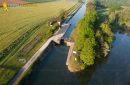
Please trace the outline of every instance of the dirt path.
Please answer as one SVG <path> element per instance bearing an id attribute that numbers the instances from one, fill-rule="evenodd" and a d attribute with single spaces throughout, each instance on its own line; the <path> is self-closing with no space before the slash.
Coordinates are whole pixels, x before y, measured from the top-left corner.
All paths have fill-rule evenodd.
<path id="1" fill-rule="evenodd" d="M 48 39 L 46 43 L 44 43 L 44 44 L 31 58 L 19 71 L 14 78 L 9 84 L 10 85 L 17 85 L 18 83 L 22 78 L 27 71 L 27 69 L 28 71 L 31 66 L 37 59 L 48 46 L 52 41 L 58 42 L 60 38 L 61 39 L 62 38 L 69 27 L 69 24 L 64 24 L 65 25 L 62 25 L 61 29 L 60 29 L 58 33 L 57 31 L 57 35 L 55 35 Z"/>

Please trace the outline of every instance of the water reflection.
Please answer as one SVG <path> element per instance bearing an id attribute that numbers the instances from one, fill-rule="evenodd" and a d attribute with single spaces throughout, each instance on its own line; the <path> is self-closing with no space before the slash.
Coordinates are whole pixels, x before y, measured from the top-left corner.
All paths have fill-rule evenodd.
<path id="1" fill-rule="evenodd" d="M 68 23 L 72 25 L 68 28 L 68 29 L 64 36 L 64 38 L 69 38 L 73 30 L 76 26 L 76 24 L 77 24 L 79 20 L 83 18 L 86 10 L 86 4 L 84 3 L 83 5 L 79 10 Z"/>
<path id="2" fill-rule="evenodd" d="M 98 59 L 94 60 L 96 61 L 94 65 L 78 73 L 70 73 L 67 68 L 65 64 L 67 56 L 68 50 L 69 49 L 65 46 L 54 46 L 50 53 L 49 53 L 41 64 L 34 68 L 32 73 L 30 77 L 25 81 L 23 85 L 129 85 L 130 83 L 130 36 L 130 32 L 121 34 L 117 32 L 115 35 L 116 38 L 113 44 L 113 49 L 112 47 L 108 57 L 102 59 Z M 83 17 L 85 10 L 86 6 L 84 5 L 72 19 L 68 22 L 72 24 L 70 28 L 67 31 L 67 32 L 64 37 L 66 38 L 70 38 L 69 37 L 76 24 L 81 17 Z"/>
<path id="3" fill-rule="evenodd" d="M 97 59 L 95 60 L 95 64 L 92 66 L 91 66 L 80 72 L 76 73 L 77 77 L 80 82 L 80 85 L 87 85 L 90 80 L 91 80 L 93 75 L 96 70 L 96 69 L 100 68 L 102 64 L 106 64 L 107 63 L 107 59 L 108 57 L 104 58 Z"/>
<path id="4" fill-rule="evenodd" d="M 123 34 L 117 33 L 115 35 L 116 39 L 113 44 L 113 48 L 111 48 L 111 51 L 108 57 L 104 59 L 97 59 L 95 65 L 91 67 L 80 73 L 77 73 L 78 78 L 81 83 L 81 85 L 129 85 L 130 83 L 130 51 L 129 53 L 130 49 L 130 38 L 127 33 Z"/>

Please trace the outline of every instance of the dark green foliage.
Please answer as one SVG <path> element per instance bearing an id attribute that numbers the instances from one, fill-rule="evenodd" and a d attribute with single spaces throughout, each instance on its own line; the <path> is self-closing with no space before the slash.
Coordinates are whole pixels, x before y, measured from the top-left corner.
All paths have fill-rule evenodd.
<path id="1" fill-rule="evenodd" d="M 127 21 L 127 19 L 126 21 L 124 16 L 128 16 L 127 15 L 122 16 L 122 13 L 118 12 L 117 13 L 113 12 L 112 11 L 109 15 L 109 21 L 113 32 L 116 32 L 120 30 L 123 32 L 127 27 L 126 25 Z M 124 13 L 125 13 L 125 12 L 124 11 Z M 130 17 L 128 17 L 128 18 L 129 18 Z"/>
<path id="2" fill-rule="evenodd" d="M 99 13 L 98 15 L 97 10 L 96 8 L 97 8 L 95 4 L 97 3 L 91 0 L 87 2 L 87 8 L 85 16 L 80 22 L 77 27 L 74 33 L 75 33 L 74 37 L 75 43 L 75 50 L 79 52 L 79 56 L 81 60 L 83 63 L 83 65 L 81 66 L 86 67 L 94 64 L 95 56 L 96 58 L 99 54 L 100 58 L 102 56 L 107 56 L 108 53 L 111 46 L 111 44 L 113 40 L 113 34 L 111 30 L 110 25 L 108 18 L 105 18 L 105 21 L 100 22 L 100 16 L 98 20 Z"/>
<path id="3" fill-rule="evenodd" d="M 59 17 L 61 18 L 61 22 L 63 22 L 67 17 L 69 12 L 62 9 L 60 12 L 60 16 Z"/>
<path id="4" fill-rule="evenodd" d="M 94 30 L 94 26 L 93 26 L 95 22 L 97 16 L 94 4 L 92 3 L 88 3 L 87 7 L 87 11 L 85 15 L 84 19 L 81 20 L 79 26 L 77 26 L 78 28 L 77 27 L 78 32 L 77 30 L 77 35 L 78 35 L 76 40 L 75 41 L 75 49 L 80 52 L 79 57 L 80 55 L 80 58 L 82 61 L 85 67 L 86 66 L 94 64 L 95 54 L 95 50 L 94 48 L 96 44 L 95 43 L 95 39 L 94 34 L 95 36 Z"/>
<path id="5" fill-rule="evenodd" d="M 110 27 L 108 26 L 110 26 L 108 22 L 103 22 L 105 23 L 102 23 L 100 27 L 100 31 L 102 35 L 101 37 L 100 35 L 100 42 L 98 42 L 102 45 L 100 45 L 102 57 L 103 55 L 104 57 L 107 56 L 108 53 L 111 46 L 111 44 L 113 40 L 113 34 Z"/>
<path id="6" fill-rule="evenodd" d="M 93 41 L 95 40 L 92 40 L 88 38 L 87 40 L 86 38 L 86 42 L 85 40 L 84 45 L 80 54 L 80 59 L 83 61 L 84 65 L 88 65 L 86 66 L 93 65 L 94 64 L 95 54 L 95 50 L 93 49 L 94 45 L 93 47 L 92 42 Z"/>
<path id="7" fill-rule="evenodd" d="M 50 29 L 50 30 L 52 33 L 52 34 L 61 26 L 57 23 L 53 25 Z"/>
<path id="8" fill-rule="evenodd" d="M 128 25 L 129 27 L 130 18 L 129 14 L 130 16 L 130 9 L 129 8 L 130 4 L 130 0 L 117 0 L 119 1 L 115 0 L 97 0 L 97 6 L 103 6 L 109 9 L 109 15 L 110 21 L 109 21 L 112 27 L 112 31 L 116 32 L 118 30 L 125 31 L 123 30 L 128 27 L 125 26 Z"/>

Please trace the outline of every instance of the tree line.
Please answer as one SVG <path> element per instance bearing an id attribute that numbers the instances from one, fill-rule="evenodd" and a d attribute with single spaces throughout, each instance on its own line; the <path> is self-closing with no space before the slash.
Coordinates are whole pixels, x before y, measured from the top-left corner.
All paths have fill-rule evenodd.
<path id="1" fill-rule="evenodd" d="M 113 32 L 111 30 L 109 21 L 107 19 L 103 22 L 101 22 L 97 24 L 98 20 L 99 20 L 98 16 L 99 16 L 96 9 L 96 2 L 94 0 L 92 1 L 93 0 L 88 0 L 87 6 L 86 13 L 83 19 L 81 20 L 80 21 L 77 26 L 75 30 L 74 29 L 73 38 L 75 42 L 75 46 L 74 51 L 75 49 L 78 54 L 78 56 L 82 64 L 81 65 L 82 68 L 86 68 L 86 67 L 94 64 L 95 58 L 100 57 L 105 57 L 107 56 L 113 40 Z"/>

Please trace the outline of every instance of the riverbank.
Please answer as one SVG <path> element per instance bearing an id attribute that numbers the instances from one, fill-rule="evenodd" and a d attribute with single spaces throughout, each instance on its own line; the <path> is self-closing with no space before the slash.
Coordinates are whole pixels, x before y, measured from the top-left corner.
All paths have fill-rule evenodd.
<path id="1" fill-rule="evenodd" d="M 66 1 L 56 1 L 58 2 L 44 3 L 40 4 L 32 5 L 28 7 L 21 6 L 19 7 L 9 7 L 9 11 L 8 12 L 4 12 L 2 8 L 0 8 L 0 12 L 1 16 L 0 17 L 1 18 L 0 25 L 1 23 L 0 30 L 1 30 L 0 33 L 0 73 L 1 77 L 0 80 L 0 84 L 8 84 L 8 83 L 19 70 L 22 66 L 26 64 L 26 63 L 35 53 L 46 41 L 49 37 L 53 36 L 54 27 L 50 27 L 49 21 L 52 17 L 58 17 L 59 13 L 60 15 L 60 10 L 63 9 L 67 11 L 72 11 L 69 9 L 75 5 L 79 5 L 78 4 L 76 1 L 72 2 Z M 48 9 L 50 10 L 45 10 Z M 75 7 L 74 8 L 75 10 Z"/>
<path id="2" fill-rule="evenodd" d="M 12 81 L 11 80 L 10 85 L 17 85 L 18 83 L 26 72 L 28 71 L 31 66 L 32 64 L 33 66 L 33 64 L 39 57 L 42 53 L 43 52 L 45 51 L 48 46 L 49 46 L 52 41 L 53 41 L 59 44 L 60 40 L 64 35 L 67 30 L 67 29 L 69 26 L 69 24 L 63 24 L 60 29 L 61 30 L 58 30 L 57 34 L 54 36 L 53 36 L 46 41 L 46 43 L 44 43 L 44 44 L 31 58 L 19 71 Z"/>
<path id="3" fill-rule="evenodd" d="M 74 59 L 69 62 L 71 62 L 70 66 L 67 67 L 69 68 L 71 72 L 75 72 L 83 70 L 83 68 L 87 68 L 88 67 L 92 65 L 92 66 L 94 65 L 95 59 L 95 58 L 99 58 L 106 57 L 109 55 L 111 47 L 112 47 L 112 44 L 114 40 L 114 33 L 118 32 L 118 31 L 122 33 L 123 33 L 127 30 L 128 33 L 128 27 L 125 23 L 124 24 L 122 20 L 123 18 L 121 13 L 120 15 L 120 13 L 125 10 L 123 9 L 122 11 L 120 10 L 111 11 L 111 8 L 107 8 L 104 6 L 99 4 L 101 3 L 99 2 L 94 5 L 97 7 L 95 7 L 97 14 L 98 19 L 95 20 L 95 23 L 97 24 L 92 24 L 93 27 L 91 29 L 95 32 L 94 35 L 96 42 L 97 45 L 98 42 L 98 45 L 93 46 L 95 47 L 90 47 L 95 49 L 92 51 L 96 54 L 92 56 L 94 56 L 92 60 L 91 58 L 87 60 L 87 57 L 93 57 L 88 55 L 90 54 L 85 53 L 82 55 L 81 56 L 82 50 L 83 48 L 82 47 L 84 46 L 80 46 L 84 43 L 81 43 L 82 38 L 79 42 L 76 42 L 80 45 L 79 46 L 75 46 L 76 55 L 74 54 L 72 55 L 72 59 Z M 78 40 L 78 34 L 79 36 L 82 32 L 83 34 L 83 29 L 81 32 L 80 29 L 76 29 L 79 28 L 83 27 L 81 25 L 83 21 L 82 19 L 77 26 L 73 34 L 72 38 L 76 41 Z M 87 62 L 92 62 L 91 64 L 91 65 L 87 65 L 84 67 L 83 65 L 85 62 L 86 59 L 86 63 Z M 77 58 L 78 55 L 78 61 L 74 58 Z M 89 17 L 89 15 L 85 16 L 88 17 Z M 80 31 L 80 33 L 78 32 L 76 31 Z M 88 36 L 90 35 L 88 34 L 87 34 Z M 80 49 L 78 48 L 82 48 L 82 49 Z M 80 58 L 84 57 L 83 58 L 83 59 Z M 89 5 L 91 4 L 86 4 Z M 91 11 L 90 13 L 92 14 Z M 106 33 L 105 35 L 103 34 Z M 87 47 L 85 48 L 87 49 Z M 87 50 L 85 51 L 87 52 Z M 90 52 L 89 50 L 88 52 Z M 85 57 L 86 54 L 86 58 Z M 85 30 L 85 27 L 84 28 Z M 109 29 L 111 30 L 108 30 Z"/>
<path id="4" fill-rule="evenodd" d="M 72 70 L 70 71 L 75 72 L 83 70 L 90 66 L 93 66 L 95 62 L 95 59 L 98 58 L 107 57 L 109 53 L 114 37 L 113 32 L 112 32 L 110 23 L 111 23 L 107 17 L 109 16 L 107 12 L 105 11 L 102 12 L 103 9 L 99 9 L 97 6 L 97 3 L 94 3 L 94 1 L 91 1 L 87 3 L 87 8 L 85 17 L 79 22 L 72 35 L 72 39 L 74 40 L 75 44 L 74 48 L 74 52 L 72 56 L 73 57 L 71 61 L 69 62 L 71 63 L 70 66 L 67 66 Z M 84 31 L 85 30 L 87 31 Z"/>
<path id="5" fill-rule="evenodd" d="M 129 74 L 130 70 L 128 69 L 130 66 L 129 62 L 130 60 L 129 56 L 130 56 L 129 52 L 130 46 L 130 35 L 129 37 L 127 33 L 123 34 L 117 33 L 114 36 L 116 37 L 115 41 L 112 44 L 113 48 L 111 48 L 108 57 L 103 57 L 96 59 L 95 64 L 89 67 L 88 67 L 83 71 L 79 72 L 75 74 L 69 72 L 64 64 L 65 64 L 65 62 L 68 51 L 66 47 L 67 46 L 54 46 L 53 50 L 47 55 L 46 60 L 47 61 L 41 61 L 42 63 L 36 67 L 31 76 L 27 80 L 26 84 L 23 85 L 43 85 L 41 84 L 48 85 L 74 85 L 96 85 L 116 85 L 120 84 L 125 85 L 129 85 L 129 79 L 130 75 Z M 75 22 L 75 19 L 74 20 Z"/>
<path id="6" fill-rule="evenodd" d="M 57 71 L 61 69 L 53 69 L 53 67 L 52 68 L 50 68 L 52 66 L 54 65 L 60 68 L 62 68 L 65 69 L 64 71 L 67 71 L 65 73 L 68 72 L 68 69 L 66 69 L 66 65 L 65 64 L 66 64 L 66 60 L 68 59 L 66 57 L 68 53 L 68 51 L 66 50 L 66 46 L 57 46 L 55 47 L 55 46 L 53 48 L 56 48 L 57 50 L 59 50 L 60 52 L 57 53 L 56 51 L 56 54 L 50 53 L 48 55 L 47 54 L 45 58 L 46 58 L 46 60 L 44 60 L 44 57 L 42 61 L 40 61 L 40 63 L 42 62 L 42 63 L 45 63 L 49 61 L 50 61 L 50 63 L 55 62 L 55 64 L 48 64 L 48 65 L 50 65 L 50 66 L 47 66 L 48 68 L 50 68 L 50 71 L 49 71 L 49 69 L 47 69 L 46 68 L 44 69 L 45 71 L 49 71 L 50 72 L 51 71 L 53 73 L 53 71 L 56 72 L 55 70 L 57 70 Z M 73 17 L 68 23 L 70 23 L 71 24 L 70 27 L 68 28 L 67 32 L 73 27 L 73 25 L 76 25 L 76 23 L 75 24 L 73 24 L 74 22 L 78 22 L 79 18 L 82 18 L 82 16 L 84 16 L 84 11 L 86 7 L 85 5 L 82 6 L 81 9 L 79 9 L 79 11 L 78 10 L 76 14 Z M 29 82 L 30 78 L 33 76 L 34 73 L 34 74 L 36 69 L 33 69 L 31 73 L 27 74 L 26 78 L 24 77 L 22 82 L 24 82 L 24 85 L 26 85 L 27 83 L 25 83 L 26 80 L 28 80 L 28 83 L 31 83 L 32 81 Z M 59 53 L 64 52 L 67 54 L 62 56 L 65 56 L 65 57 L 56 58 L 56 56 L 60 55 Z M 52 61 L 48 60 L 50 57 L 49 56 L 52 55 L 54 58 Z M 58 63 L 58 62 L 62 62 L 62 64 L 56 64 L 56 63 Z M 47 64 L 44 64 L 44 66 L 41 67 L 39 68 L 44 68 L 45 65 L 47 65 Z M 34 65 L 35 67 L 38 67 L 40 64 L 38 64 L 38 66 L 37 65 Z M 62 48 L 63 51 L 60 51 L 60 48 Z M 64 66 L 61 66 L 59 67 L 59 65 L 64 65 Z M 79 13 L 83 13 L 79 15 Z M 36 80 L 33 82 L 38 81 Z M 65 35 L 68 33 L 65 33 Z M 58 47 L 59 49 L 57 49 Z M 46 82 L 43 82 L 46 83 Z M 73 21 L 73 23 L 72 22 Z M 56 60 L 58 60 L 56 61 Z M 58 72 L 58 73 L 60 73 Z M 50 78 L 52 78 L 50 77 Z M 74 21 L 73 21 L 74 20 Z M 64 53 L 63 53 L 64 54 Z M 54 57 L 55 56 L 55 57 Z M 64 62 L 65 62 L 65 63 Z M 52 69 L 52 70 L 51 70 Z M 44 71 L 43 71 L 44 72 Z M 49 73 L 50 74 L 50 73 Z M 30 75 L 30 76 L 29 76 Z M 46 77 L 45 77 L 46 78 Z M 55 78 L 56 79 L 56 78 Z M 25 79 L 25 80 L 24 80 Z M 42 79 L 43 80 L 43 79 Z M 46 79 L 45 80 L 46 80 Z M 49 83 L 49 82 L 48 83 Z M 33 84 L 34 84 L 34 83 Z"/>
<path id="7" fill-rule="evenodd" d="M 79 4 L 76 9 L 75 9 L 71 12 L 68 14 L 68 16 L 64 22 L 64 23 L 68 23 L 70 19 L 74 16 L 84 3 L 83 2 Z"/>
<path id="8" fill-rule="evenodd" d="M 69 28 L 67 27 L 65 28 L 65 30 L 63 30 L 61 29 L 61 30 L 58 30 L 59 32 L 56 32 L 55 36 L 57 33 L 61 35 L 54 39 L 54 41 L 60 40 L 58 38 L 62 37 L 67 30 L 66 28 Z M 33 62 L 35 62 L 36 59 L 37 59 L 37 57 L 35 57 L 35 59 L 33 57 L 29 61 L 31 61 L 31 63 L 29 62 L 27 63 L 27 65 L 24 66 L 30 66 L 26 68 L 29 68 L 32 65 Z M 16 81 L 16 80 L 18 77 L 17 75 L 19 75 L 19 73 L 22 75 L 22 73 L 25 73 L 24 70 L 22 68 L 21 71 L 19 71 L 19 73 L 16 75 L 16 78 L 14 78 L 14 81 Z M 36 53 L 36 56 L 37 56 L 37 53 L 39 55 L 39 52 Z M 18 81 L 20 81 L 22 77 Z M 42 51 L 40 51 L 40 54 Z M 33 61 L 31 60 L 33 58 Z M 25 69 L 25 71 L 28 71 Z M 16 82 L 17 84 L 18 82 Z M 46 45 L 47 46 L 48 44 Z M 58 42 L 60 42 L 58 41 Z M 22 73 L 21 72 L 22 71 Z M 75 11 L 76 12 L 76 11 Z M 28 64 L 29 64 L 29 65 Z M 13 81 L 13 80 L 12 80 Z"/>

